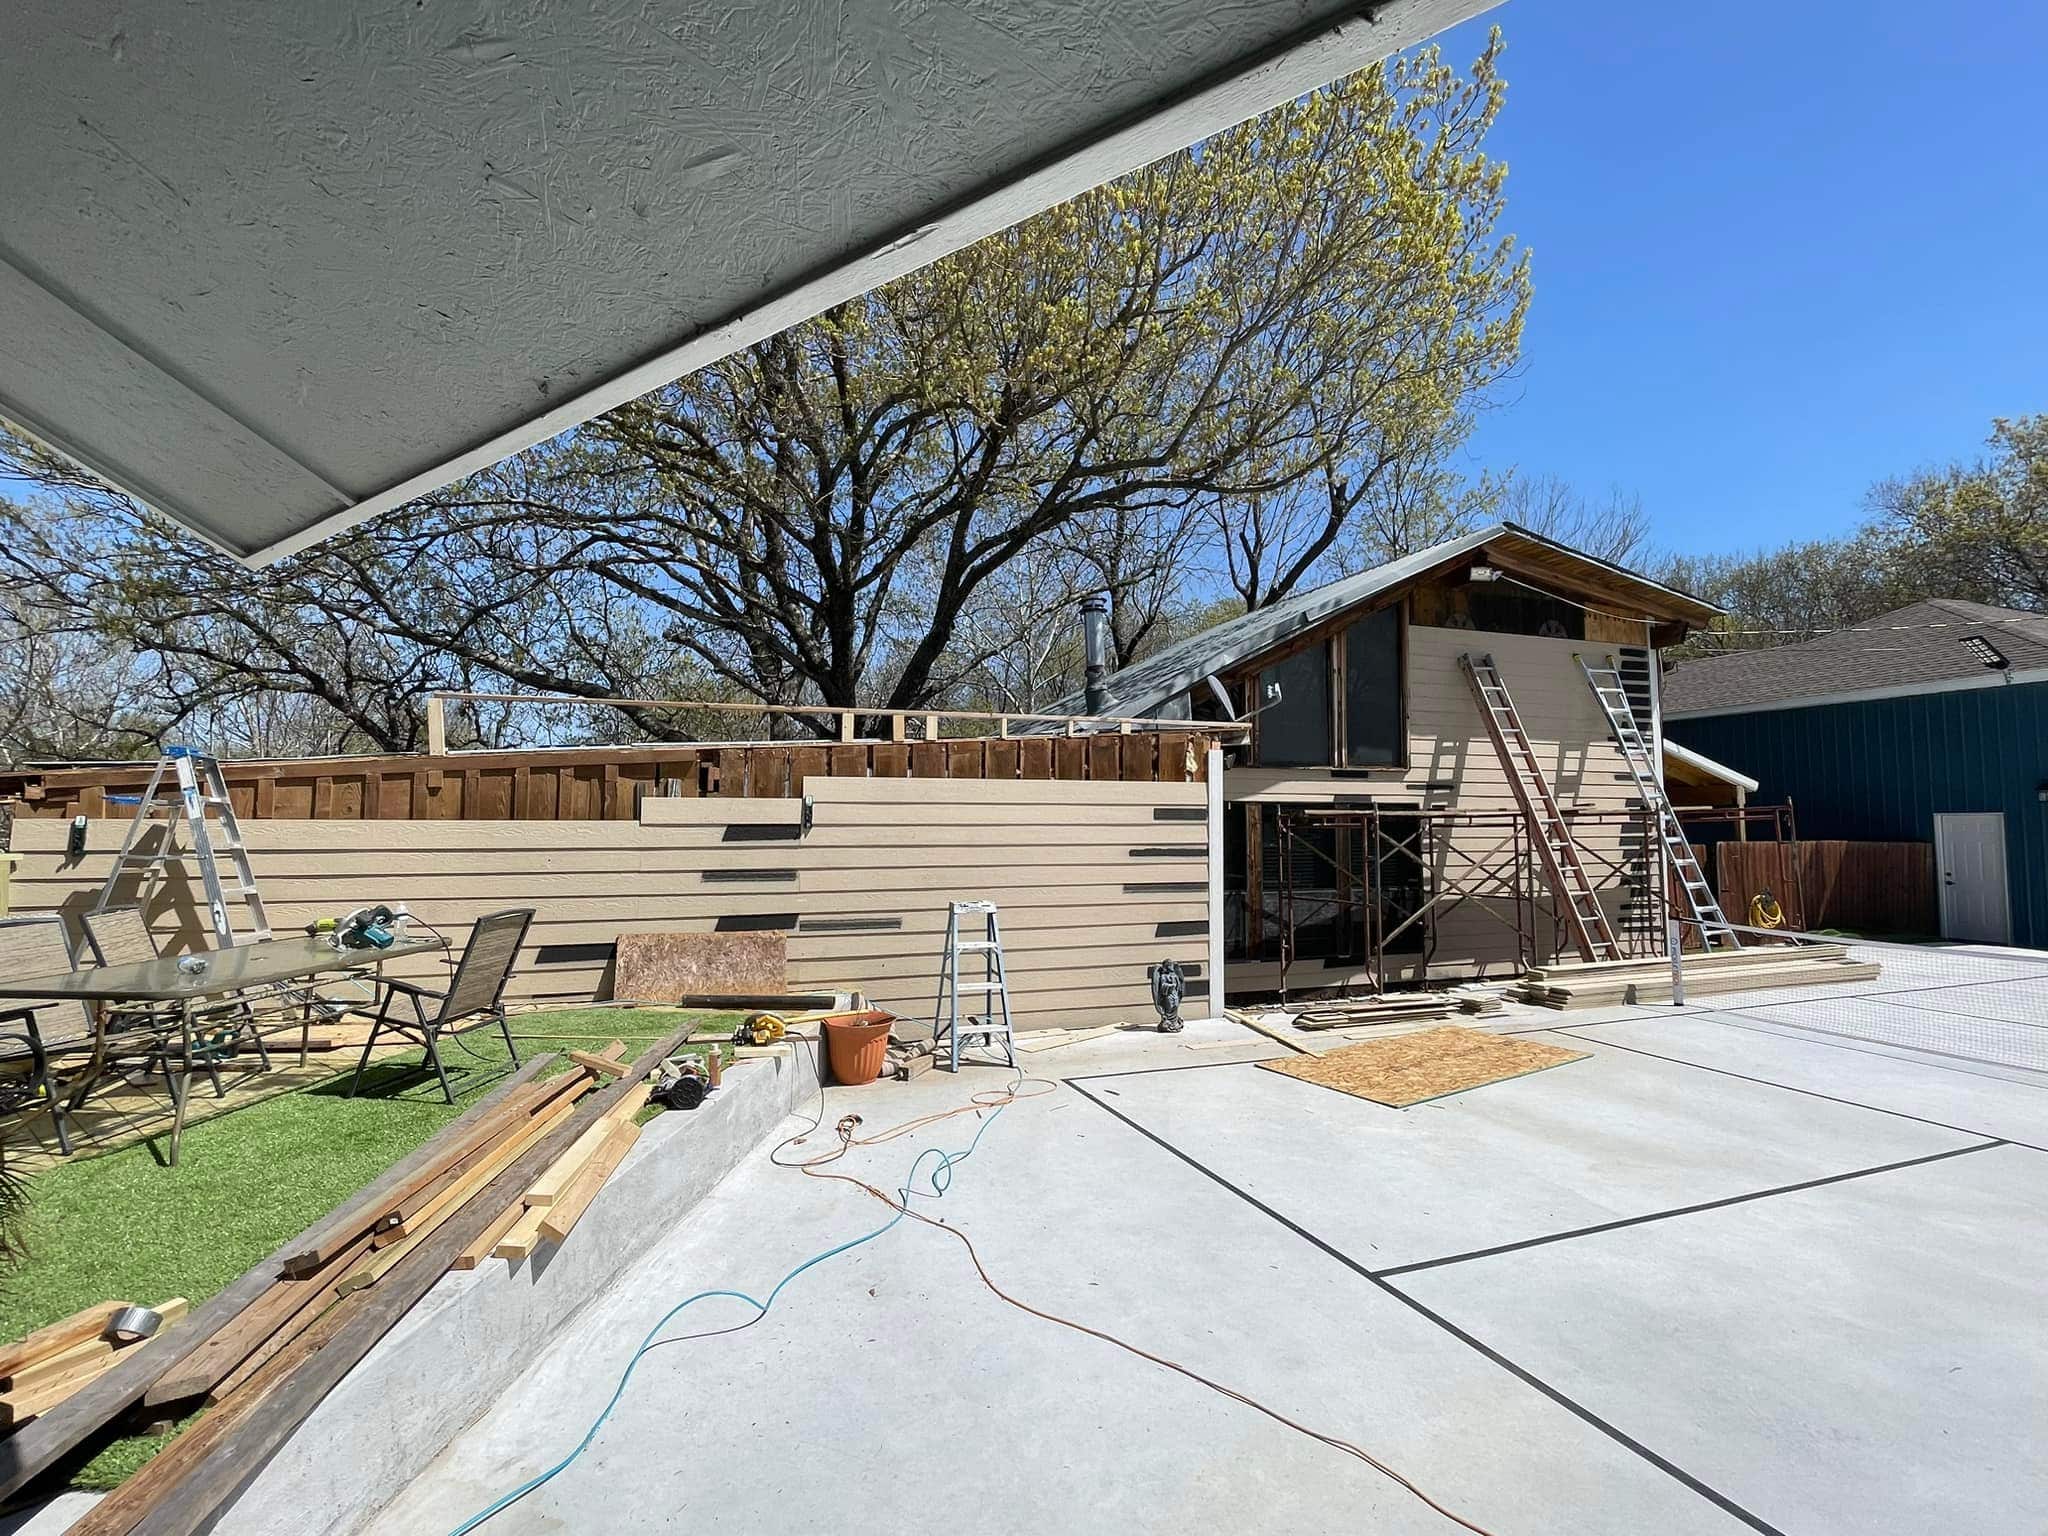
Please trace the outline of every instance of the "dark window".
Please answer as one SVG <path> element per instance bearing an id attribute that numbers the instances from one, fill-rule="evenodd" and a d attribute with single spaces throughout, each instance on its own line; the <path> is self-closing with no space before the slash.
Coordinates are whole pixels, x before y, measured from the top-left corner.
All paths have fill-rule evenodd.
<path id="1" fill-rule="evenodd" d="M 1396 765 L 1405 761 L 1405 740 L 1402 717 L 1399 609 L 1389 607 L 1359 619 L 1345 633 L 1345 762 L 1352 766 Z"/>
<path id="2" fill-rule="evenodd" d="M 1577 606 L 1549 596 L 1503 583 L 1473 583 L 1466 587 L 1468 612 L 1475 630 L 1581 640 L 1585 639 L 1585 613 Z"/>
<path id="3" fill-rule="evenodd" d="M 1251 813 L 1251 807 L 1234 804 L 1226 807 L 1224 821 L 1225 959 L 1245 960 L 1248 956 L 1248 886 L 1249 868 L 1247 820 Z"/>
<path id="4" fill-rule="evenodd" d="M 1330 712 L 1330 685 L 1327 647 L 1317 643 L 1260 671 L 1257 706 L 1258 754 L 1260 765 L 1271 767 L 1332 766 L 1333 760 Z M 1272 696 L 1276 684 L 1280 693 L 1277 703 Z"/>

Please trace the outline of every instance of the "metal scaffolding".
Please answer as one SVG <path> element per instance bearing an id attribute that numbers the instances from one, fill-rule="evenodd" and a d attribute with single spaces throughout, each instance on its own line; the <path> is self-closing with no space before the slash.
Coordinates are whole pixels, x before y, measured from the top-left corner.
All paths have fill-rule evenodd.
<path id="1" fill-rule="evenodd" d="M 1514 933 L 1517 962 L 1523 969 L 1552 961 L 1567 943 L 1566 927 L 1533 846 L 1528 820 L 1519 809 L 1471 810 L 1273 804 L 1279 851 L 1275 869 L 1280 941 L 1280 994 L 1284 1001 L 1298 946 L 1296 859 L 1304 853 L 1334 871 L 1341 907 L 1358 913 L 1361 963 L 1374 994 L 1384 991 L 1390 945 L 1414 931 L 1421 948 L 1396 956 L 1400 964 L 1417 968 L 1416 982 L 1427 982 L 1435 955 L 1437 922 L 1454 911 L 1471 907 Z M 1618 856 L 1580 843 L 1579 852 L 1598 883 L 1611 876 L 1624 892 L 1623 921 L 1617 938 L 1628 958 L 1664 953 L 1663 892 L 1665 875 L 1650 811 L 1639 809 L 1563 812 L 1570 828 L 1582 827 L 1623 826 Z M 1421 874 L 1421 898 L 1410 911 L 1389 914 L 1387 869 L 1395 860 L 1409 860 Z M 1355 866 L 1349 857 L 1332 858 L 1311 835 L 1324 830 L 1336 834 L 1339 848 L 1356 832 L 1362 856 Z"/>

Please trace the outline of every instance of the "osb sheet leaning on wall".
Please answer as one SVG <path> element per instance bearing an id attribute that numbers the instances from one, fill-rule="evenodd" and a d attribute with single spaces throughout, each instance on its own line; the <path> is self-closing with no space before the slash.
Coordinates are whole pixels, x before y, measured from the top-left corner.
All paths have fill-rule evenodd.
<path id="1" fill-rule="evenodd" d="M 786 935 L 778 931 L 736 933 L 699 933 L 677 932 L 622 934 L 617 941 L 613 994 L 618 1000 L 670 1002 L 690 994 L 779 994 L 786 991 Z"/>
<path id="2" fill-rule="evenodd" d="M 1588 1054 L 1524 1039 L 1451 1026 L 1356 1045 L 1317 1056 L 1297 1056 L 1259 1063 L 1262 1067 L 1391 1107 L 1406 1107 L 1587 1058 Z"/>

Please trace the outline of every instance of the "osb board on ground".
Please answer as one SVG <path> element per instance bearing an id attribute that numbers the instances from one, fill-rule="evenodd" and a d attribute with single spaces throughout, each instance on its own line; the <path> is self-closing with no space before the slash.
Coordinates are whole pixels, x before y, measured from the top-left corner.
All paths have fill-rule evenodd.
<path id="1" fill-rule="evenodd" d="M 1318 1056 L 1297 1056 L 1260 1062 L 1259 1066 L 1391 1107 L 1406 1107 L 1586 1058 L 1588 1054 L 1522 1038 L 1503 1036 L 1453 1025 L 1347 1047 Z"/>
<path id="2" fill-rule="evenodd" d="M 772 930 L 734 933 L 641 933 L 620 935 L 616 943 L 613 994 L 615 999 L 662 1002 L 693 994 L 780 994 L 786 992 L 786 933 Z"/>

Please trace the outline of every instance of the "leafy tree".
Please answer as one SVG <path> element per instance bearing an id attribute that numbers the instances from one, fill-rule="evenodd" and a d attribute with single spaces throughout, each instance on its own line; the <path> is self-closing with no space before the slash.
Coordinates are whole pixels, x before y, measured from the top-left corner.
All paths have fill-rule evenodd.
<path id="1" fill-rule="evenodd" d="M 2048 414 L 1994 421 L 1988 455 L 1970 464 L 1958 463 L 1880 482 L 1870 491 L 1871 534 L 1895 565 L 1911 561 L 1919 570 L 1923 583 L 1944 589 L 1927 594 L 1975 598 L 1997 604 L 2035 610 L 2048 609 Z"/>

